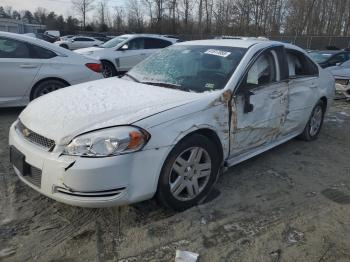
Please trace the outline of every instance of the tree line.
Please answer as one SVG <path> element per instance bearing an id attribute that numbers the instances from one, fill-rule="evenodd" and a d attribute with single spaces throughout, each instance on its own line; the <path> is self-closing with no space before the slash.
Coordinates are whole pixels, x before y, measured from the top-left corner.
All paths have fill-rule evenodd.
<path id="1" fill-rule="evenodd" d="M 350 0 L 130 0 L 126 2 L 126 6 L 115 6 L 116 1 L 102 0 L 72 0 L 67 3 L 67 9 L 73 7 L 77 16 L 71 16 L 65 17 L 40 7 L 33 13 L 27 10 L 22 11 L 14 10 L 10 7 L 0 7 L 0 17 L 11 18 L 26 21 L 30 23 L 38 23 L 46 25 L 47 29 L 53 29 L 73 32 L 77 30 L 111 32 L 137 32 L 188 35 L 192 35 L 198 38 L 214 35 L 265 36 L 292 35 L 344 36 L 350 35 Z"/>

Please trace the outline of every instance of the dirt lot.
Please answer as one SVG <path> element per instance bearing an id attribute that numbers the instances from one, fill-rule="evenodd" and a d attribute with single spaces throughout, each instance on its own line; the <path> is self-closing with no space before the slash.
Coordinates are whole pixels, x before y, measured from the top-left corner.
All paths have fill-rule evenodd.
<path id="1" fill-rule="evenodd" d="M 200 254 L 200 261 L 350 261 L 350 103 L 336 102 L 327 118 L 320 139 L 310 143 L 294 140 L 230 169 L 220 178 L 216 187 L 207 203 L 181 213 L 174 213 L 161 209 L 151 200 L 131 206 L 118 207 L 106 209 L 82 209 L 61 204 L 40 195 L 19 181 L 12 170 L 8 160 L 7 136 L 10 123 L 15 120 L 20 110 L 8 109 L 0 111 L 0 261 L 174 261 L 175 249 L 192 251 Z"/>

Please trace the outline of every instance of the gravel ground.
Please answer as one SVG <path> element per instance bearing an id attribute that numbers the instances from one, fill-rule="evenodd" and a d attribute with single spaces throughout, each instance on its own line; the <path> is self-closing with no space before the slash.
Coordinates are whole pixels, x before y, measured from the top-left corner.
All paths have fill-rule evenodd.
<path id="1" fill-rule="evenodd" d="M 199 261 L 338 261 L 350 261 L 350 114 L 350 103 L 336 101 L 327 117 L 319 140 L 312 142 L 293 140 L 250 160 L 231 168 L 221 176 L 209 199 L 206 203 L 181 213 L 170 212 L 159 207 L 152 200 L 134 205 L 104 209 L 85 209 L 64 205 L 40 195 L 19 181 L 12 170 L 8 160 L 8 129 L 19 113 L 20 109 L 0 109 L 0 261 L 174 261 L 176 249 L 192 251 L 200 254 Z"/>

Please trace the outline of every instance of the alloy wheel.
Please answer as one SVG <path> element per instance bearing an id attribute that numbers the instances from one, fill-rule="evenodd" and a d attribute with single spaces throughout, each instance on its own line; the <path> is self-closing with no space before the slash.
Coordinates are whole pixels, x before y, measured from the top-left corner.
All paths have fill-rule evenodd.
<path id="1" fill-rule="evenodd" d="M 210 178 L 212 166 L 211 160 L 208 152 L 204 149 L 200 147 L 193 147 L 187 149 L 180 154 L 176 159 L 173 164 L 169 178 L 170 191 L 174 198 L 181 201 L 187 201 L 193 199 L 199 195 L 203 190 L 206 186 Z"/>
<path id="2" fill-rule="evenodd" d="M 315 136 L 318 132 L 321 126 L 322 122 L 323 111 L 321 106 L 317 106 L 314 111 L 312 116 L 310 120 L 310 134 L 311 136 Z"/>

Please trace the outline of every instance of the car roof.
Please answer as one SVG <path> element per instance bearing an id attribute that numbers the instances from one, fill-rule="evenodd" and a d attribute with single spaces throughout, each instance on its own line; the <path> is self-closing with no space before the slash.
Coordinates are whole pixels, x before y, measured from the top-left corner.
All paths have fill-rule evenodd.
<path id="1" fill-rule="evenodd" d="M 177 41 L 178 40 L 177 38 L 167 37 L 162 35 L 152 34 L 123 34 L 125 35 L 120 35 L 117 37 L 125 37 L 129 39 L 139 37 L 149 37 L 154 38 L 161 39 L 169 41 L 173 43 Z"/>
<path id="2" fill-rule="evenodd" d="M 46 48 L 59 54 L 67 56 L 71 56 L 71 54 L 72 52 L 68 50 L 63 48 L 56 45 L 40 39 L 31 37 L 26 35 L 13 33 L 6 32 L 0 31 L 0 36 L 6 37 L 19 40 L 22 41 L 38 45 L 42 47 Z"/>
<path id="3" fill-rule="evenodd" d="M 278 45 L 282 45 L 288 48 L 300 50 L 301 49 L 293 45 L 280 42 L 276 41 L 265 40 L 251 39 L 211 39 L 209 40 L 199 40 L 189 41 L 178 43 L 176 44 L 179 45 L 196 45 L 217 46 L 233 47 L 244 48 L 249 48 L 254 45 L 260 45 L 268 47 L 269 46 Z"/>

